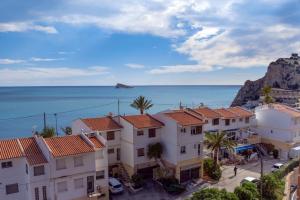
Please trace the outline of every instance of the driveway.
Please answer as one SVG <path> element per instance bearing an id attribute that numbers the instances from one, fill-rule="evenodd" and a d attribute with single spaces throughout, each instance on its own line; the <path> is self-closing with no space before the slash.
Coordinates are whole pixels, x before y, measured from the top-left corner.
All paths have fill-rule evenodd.
<path id="1" fill-rule="evenodd" d="M 212 187 L 220 188 L 220 189 L 224 188 L 228 191 L 233 192 L 235 188 L 235 187 L 239 186 L 242 179 L 248 176 L 260 179 L 260 172 L 261 168 L 260 165 L 260 161 L 258 161 L 254 163 L 249 163 L 245 165 L 237 166 L 238 170 L 237 171 L 237 176 L 234 176 L 234 165 L 230 166 L 223 166 L 222 174 L 222 178 L 220 180 L 217 184 L 212 185 Z M 263 163 L 263 170 L 264 174 L 270 173 L 273 165 L 274 164 L 281 161 L 273 159 L 270 159 L 264 158 Z"/>

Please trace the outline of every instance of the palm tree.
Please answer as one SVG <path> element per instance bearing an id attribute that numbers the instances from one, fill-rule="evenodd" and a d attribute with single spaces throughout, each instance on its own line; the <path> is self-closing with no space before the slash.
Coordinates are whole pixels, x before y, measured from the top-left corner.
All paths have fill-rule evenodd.
<path id="1" fill-rule="evenodd" d="M 135 99 L 131 105 L 131 107 L 132 107 L 140 111 L 140 114 L 144 114 L 144 111 L 147 110 L 153 106 L 153 103 L 152 105 L 151 100 L 147 100 L 144 96 L 139 96 L 139 97 Z"/>
<path id="2" fill-rule="evenodd" d="M 205 142 L 207 144 L 207 148 L 210 149 L 213 154 L 213 158 L 215 163 L 217 164 L 218 162 L 218 157 L 221 147 L 223 147 L 232 152 L 233 151 L 235 146 L 237 145 L 235 141 L 230 140 L 225 132 L 219 132 L 215 133 L 213 132 L 209 132 L 204 136 L 206 137 Z"/>
<path id="3" fill-rule="evenodd" d="M 273 98 L 270 96 L 272 89 L 270 86 L 264 86 L 262 90 L 262 92 L 264 96 L 264 103 L 269 104 L 269 103 L 273 103 Z"/>
<path id="4" fill-rule="evenodd" d="M 47 138 L 54 137 L 56 134 L 55 128 L 51 127 L 45 127 L 40 134 L 40 136 L 45 137 L 43 138 Z"/>

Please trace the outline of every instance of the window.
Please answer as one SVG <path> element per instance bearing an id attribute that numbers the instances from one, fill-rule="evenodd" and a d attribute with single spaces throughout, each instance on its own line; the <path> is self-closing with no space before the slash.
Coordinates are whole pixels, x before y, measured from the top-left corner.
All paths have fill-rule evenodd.
<path id="1" fill-rule="evenodd" d="M 12 161 L 7 161 L 9 162 L 2 162 L 1 164 L 2 168 L 8 168 L 12 167 Z"/>
<path id="2" fill-rule="evenodd" d="M 230 125 L 230 119 L 225 119 L 225 125 L 228 126 Z"/>
<path id="3" fill-rule="evenodd" d="M 144 148 L 139 148 L 138 150 L 137 148 L 137 153 L 138 157 L 140 157 L 144 156 Z"/>
<path id="4" fill-rule="evenodd" d="M 75 189 L 79 189 L 84 187 L 83 182 L 83 178 L 76 178 L 78 179 L 74 179 L 74 187 Z"/>
<path id="5" fill-rule="evenodd" d="M 181 146 L 180 151 L 181 154 L 185 154 L 186 152 L 186 147 L 185 146 Z"/>
<path id="6" fill-rule="evenodd" d="M 57 159 L 56 162 L 56 170 L 59 170 L 66 169 L 66 163 L 65 159 Z"/>
<path id="7" fill-rule="evenodd" d="M 19 191 L 18 184 L 16 183 L 14 184 L 6 185 L 6 194 L 11 194 L 20 192 Z"/>
<path id="8" fill-rule="evenodd" d="M 38 176 L 43 175 L 45 174 L 44 169 L 44 165 L 40 166 L 37 166 L 33 168 L 34 170 L 34 176 Z"/>
<path id="9" fill-rule="evenodd" d="M 148 132 L 149 139 L 150 138 L 156 137 L 156 129 L 149 129 Z"/>
<path id="10" fill-rule="evenodd" d="M 59 193 L 65 192 L 68 191 L 67 185 L 67 181 L 62 181 L 64 182 L 58 182 L 57 185 L 57 189 Z"/>
<path id="11" fill-rule="evenodd" d="M 219 125 L 219 118 L 216 118 L 212 120 L 212 124 L 215 125 Z"/>
<path id="12" fill-rule="evenodd" d="M 102 171 L 96 171 L 96 180 L 103 179 L 105 178 L 105 170 L 100 170 Z"/>
<path id="13" fill-rule="evenodd" d="M 34 189 L 35 193 L 35 200 L 39 200 L 39 188 L 37 187 Z"/>
<path id="14" fill-rule="evenodd" d="M 113 154 L 114 152 L 114 148 L 111 148 L 107 150 L 108 152 L 108 154 Z"/>
<path id="15" fill-rule="evenodd" d="M 46 186 L 43 186 L 42 188 L 43 200 L 47 200 L 47 191 Z"/>
<path id="16" fill-rule="evenodd" d="M 184 133 L 186 132 L 186 128 L 181 128 L 181 132 Z"/>
<path id="17" fill-rule="evenodd" d="M 79 167 L 84 165 L 83 162 L 83 157 L 81 156 L 77 157 L 74 157 L 74 167 Z"/>
<path id="18" fill-rule="evenodd" d="M 249 123 L 250 120 L 249 117 L 246 117 L 245 119 L 245 123 Z"/>
<path id="19" fill-rule="evenodd" d="M 110 131 L 108 132 L 107 133 L 107 140 L 114 140 L 115 138 L 115 132 L 114 131 Z"/>
<path id="20" fill-rule="evenodd" d="M 144 131 L 143 130 L 139 130 L 138 132 L 137 130 L 137 136 L 140 136 L 144 135 Z"/>
<path id="21" fill-rule="evenodd" d="M 194 135 L 201 134 L 202 132 L 202 126 L 195 126 L 197 127 L 192 127 L 191 130 L 191 134 Z"/>
<path id="22" fill-rule="evenodd" d="M 242 122 L 243 120 L 243 118 L 239 118 L 239 121 Z"/>
<path id="23" fill-rule="evenodd" d="M 28 165 L 26 163 L 25 167 L 25 171 L 27 175 L 28 173 Z"/>
<path id="24" fill-rule="evenodd" d="M 232 119 L 233 124 L 236 120 L 234 119 Z"/>

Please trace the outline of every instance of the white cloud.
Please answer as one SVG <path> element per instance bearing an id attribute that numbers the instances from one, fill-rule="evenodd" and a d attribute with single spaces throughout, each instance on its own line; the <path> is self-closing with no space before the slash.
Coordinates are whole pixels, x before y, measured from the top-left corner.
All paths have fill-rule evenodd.
<path id="1" fill-rule="evenodd" d="M 0 59 L 0 64 L 6 65 L 11 64 L 15 64 L 24 63 L 25 61 L 26 60 L 16 59 Z"/>
<path id="2" fill-rule="evenodd" d="M 144 65 L 132 63 L 129 63 L 124 65 L 126 66 L 133 69 L 141 69 L 145 67 Z"/>
<path id="3" fill-rule="evenodd" d="M 176 65 L 172 66 L 161 66 L 158 68 L 157 68 L 147 71 L 151 74 L 165 74 L 176 73 L 193 72 L 205 72 L 210 71 L 213 69 L 209 66 L 197 65 Z"/>
<path id="4" fill-rule="evenodd" d="M 56 81 L 63 82 L 71 81 L 75 79 L 79 81 L 85 78 L 94 77 L 94 78 L 98 76 L 108 74 L 109 72 L 107 67 L 97 66 L 91 66 L 93 67 L 82 68 L 60 67 L 53 68 L 43 67 L 39 68 L 37 67 L 15 68 L 0 68 L 0 81 L 1 85 L 16 85 L 24 83 L 26 85 L 30 85 L 48 83 L 51 85 L 55 84 Z"/>
<path id="5" fill-rule="evenodd" d="M 36 62 L 44 62 L 57 61 L 64 60 L 64 58 L 45 58 L 33 57 L 29 60 Z"/>
<path id="6" fill-rule="evenodd" d="M 46 33 L 51 34 L 55 34 L 59 32 L 52 26 L 46 26 L 34 24 L 33 22 L 10 22 L 8 23 L 0 23 L 0 32 L 21 32 L 32 31 L 32 30 Z"/>

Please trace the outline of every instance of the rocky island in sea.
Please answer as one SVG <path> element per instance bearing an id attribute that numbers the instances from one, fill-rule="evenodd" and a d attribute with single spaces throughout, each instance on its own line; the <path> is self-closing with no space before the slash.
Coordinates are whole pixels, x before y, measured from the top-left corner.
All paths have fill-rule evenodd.
<path id="1" fill-rule="evenodd" d="M 293 106 L 297 103 L 300 97 L 300 58 L 298 54 L 294 53 L 288 58 L 280 58 L 275 61 L 270 63 L 267 71 L 264 77 L 254 81 L 247 80 L 241 88 L 230 106 L 238 106 L 247 105 L 251 107 L 250 105 L 254 106 L 259 103 L 260 98 L 262 89 L 264 86 L 268 86 L 272 87 L 271 95 L 276 102 L 278 102 Z"/>
<path id="2" fill-rule="evenodd" d="M 115 87 L 116 88 L 133 88 L 133 86 L 125 85 L 126 84 L 117 83 Z"/>

